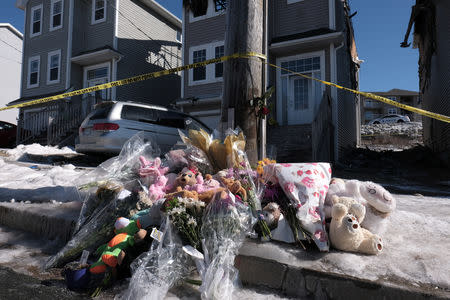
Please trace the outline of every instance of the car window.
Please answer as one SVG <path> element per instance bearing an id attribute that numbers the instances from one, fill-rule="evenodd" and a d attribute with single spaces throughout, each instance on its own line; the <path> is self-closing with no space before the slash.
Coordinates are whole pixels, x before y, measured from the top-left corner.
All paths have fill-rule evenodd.
<path id="1" fill-rule="evenodd" d="M 187 116 L 185 116 L 185 121 L 186 129 L 189 130 L 191 129 L 196 130 L 203 129 L 209 131 L 209 128 L 205 125 L 203 124 L 199 121 L 191 117 Z"/>
<path id="2" fill-rule="evenodd" d="M 157 121 L 157 114 L 155 110 L 153 109 L 135 106 L 125 105 L 123 105 L 121 114 L 121 118 L 123 119 L 143 122 L 150 123 L 156 123 Z"/>
<path id="3" fill-rule="evenodd" d="M 170 127 L 181 129 L 185 129 L 185 125 L 184 118 L 183 114 L 175 112 L 169 111 L 155 110 L 157 113 L 158 117 L 158 121 L 157 121 L 159 125 Z"/>
<path id="4" fill-rule="evenodd" d="M 104 105 L 96 108 L 90 118 L 90 120 L 105 119 L 107 118 L 113 106 L 113 104 L 107 104 L 109 105 Z"/>

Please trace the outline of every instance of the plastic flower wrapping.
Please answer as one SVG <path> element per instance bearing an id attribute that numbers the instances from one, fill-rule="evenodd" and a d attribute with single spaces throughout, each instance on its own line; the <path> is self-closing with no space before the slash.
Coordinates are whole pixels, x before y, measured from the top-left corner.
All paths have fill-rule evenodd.
<path id="1" fill-rule="evenodd" d="M 99 166 L 86 178 L 81 178 L 78 183 L 80 195 L 84 200 L 72 239 L 47 263 L 47 267 L 61 266 L 78 258 L 84 249 L 91 253 L 90 261 L 103 261 L 103 256 L 96 256 L 94 249 L 107 242 L 112 258 L 105 259 L 106 272 L 111 272 L 127 263 L 132 275 L 128 289 L 120 295 L 120 299 L 162 299 L 173 286 L 197 274 L 201 280 L 199 284 L 202 299 L 231 299 L 239 284 L 238 270 L 234 266 L 235 257 L 247 237 L 259 237 L 266 242 L 270 239 L 302 243 L 305 239 L 314 241 L 320 250 L 325 251 L 329 248 L 322 211 L 323 203 L 331 175 L 328 164 L 277 164 L 275 160 L 263 159 L 255 166 L 251 166 L 245 152 L 245 138 L 242 131 L 229 129 L 221 140 L 204 131 L 189 130 L 188 135 L 180 132 L 180 136 L 185 145 L 161 155 L 157 144 L 138 133 L 126 143 L 119 156 L 110 159 Z M 138 227 L 136 231 L 147 230 L 144 240 L 132 232 L 125 236 L 128 244 L 121 243 L 115 244 L 121 229 L 116 220 L 122 216 Z"/>

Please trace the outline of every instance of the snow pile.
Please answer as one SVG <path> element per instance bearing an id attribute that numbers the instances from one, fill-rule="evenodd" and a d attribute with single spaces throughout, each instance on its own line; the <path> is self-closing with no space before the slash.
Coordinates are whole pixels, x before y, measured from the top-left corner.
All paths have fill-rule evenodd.
<path id="1" fill-rule="evenodd" d="M 332 271 L 370 280 L 385 279 L 391 281 L 401 280 L 417 286 L 428 285 L 438 286 L 446 289 L 450 289 L 450 261 L 447 256 L 450 245 L 450 220 L 448 216 L 450 215 L 449 197 L 432 197 L 401 195 L 394 195 L 397 199 L 397 209 L 390 218 L 390 226 L 382 236 L 384 243 L 384 250 L 379 256 L 371 256 L 342 252 L 331 252 L 319 260 L 322 268 Z"/>
<path id="2" fill-rule="evenodd" d="M 23 156 L 27 154 L 40 155 L 51 155 L 74 154 L 78 153 L 72 149 L 68 147 L 59 148 L 56 146 L 43 146 L 39 144 L 35 143 L 28 145 L 19 145 L 15 148 L 6 151 L 8 161 L 9 160 L 18 160 Z"/>
<path id="3" fill-rule="evenodd" d="M 79 201 L 80 197 L 74 184 L 81 178 L 83 178 L 90 171 L 86 170 L 77 170 L 72 164 L 47 168 L 41 168 L 37 166 L 21 166 L 14 162 L 9 163 L 0 158 L 0 160 L 0 196 L 0 201 L 6 201 L 17 202 L 21 201 L 40 202 L 49 202 L 53 201 L 62 202 Z"/>
<path id="4" fill-rule="evenodd" d="M 361 135 L 378 135 L 382 134 L 389 135 L 404 135 L 412 137 L 418 137 L 422 135 L 422 123 L 418 122 L 408 122 L 404 123 L 381 124 L 365 125 L 361 125 Z"/>

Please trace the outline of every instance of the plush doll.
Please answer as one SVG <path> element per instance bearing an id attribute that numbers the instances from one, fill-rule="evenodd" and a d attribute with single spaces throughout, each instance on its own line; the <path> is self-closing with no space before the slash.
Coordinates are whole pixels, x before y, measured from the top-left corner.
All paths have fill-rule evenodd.
<path id="1" fill-rule="evenodd" d="M 246 201 L 247 199 L 247 194 L 246 190 L 242 187 L 241 183 L 237 180 L 233 180 L 232 178 L 221 177 L 220 179 L 223 184 L 227 187 L 230 192 L 241 197 L 243 201 Z"/>
<path id="2" fill-rule="evenodd" d="M 220 183 L 216 180 L 212 178 L 211 174 L 206 174 L 205 179 L 203 179 L 203 176 L 199 173 L 196 177 L 197 183 L 193 185 L 189 185 L 185 186 L 185 189 L 192 191 L 196 191 L 198 194 L 199 200 L 204 202 L 207 203 L 211 202 L 214 196 L 217 192 L 220 192 L 225 190 L 224 188 L 220 187 Z"/>
<path id="3" fill-rule="evenodd" d="M 163 198 L 165 194 L 165 189 L 168 179 L 166 176 L 162 175 L 157 177 L 155 182 L 154 183 L 150 185 L 148 192 L 150 200 L 153 202 L 157 201 L 159 199 Z"/>
<path id="4" fill-rule="evenodd" d="M 142 179 L 143 180 L 145 185 L 148 186 L 154 181 L 155 181 L 158 176 L 161 176 L 166 174 L 168 170 L 168 167 L 161 167 L 161 160 L 158 156 L 154 161 L 151 161 L 147 160 L 144 156 L 140 156 L 139 158 L 140 162 L 139 174 Z"/>
<path id="5" fill-rule="evenodd" d="M 186 198 L 190 198 L 195 200 L 199 200 L 199 196 L 197 192 L 196 191 L 192 191 L 184 190 L 180 187 L 178 187 L 176 191 L 171 193 L 167 193 L 165 196 L 165 199 L 170 199 L 176 197 Z"/>
<path id="6" fill-rule="evenodd" d="M 264 219 L 268 225 L 269 229 L 273 230 L 273 229 L 277 228 L 279 219 L 280 219 L 281 213 L 281 212 L 280 208 L 278 204 L 274 202 L 270 202 L 263 208 L 262 213 L 264 215 Z"/>
<path id="7" fill-rule="evenodd" d="M 96 250 L 96 254 L 100 255 L 99 260 L 90 266 L 90 272 L 96 274 L 105 272 L 108 265 L 113 268 L 121 264 L 125 256 L 124 250 L 129 246 L 133 246 L 135 242 L 142 240 L 146 237 L 147 231 L 141 228 L 139 220 L 131 220 L 122 217 L 117 219 L 114 225 L 116 234 L 108 243 L 101 246 Z"/>
<path id="8" fill-rule="evenodd" d="M 364 182 L 356 180 L 349 180 L 345 181 L 338 178 L 332 178 L 325 201 L 325 209 L 326 217 L 330 217 L 331 208 L 333 204 L 332 199 L 333 195 L 340 196 L 351 197 L 366 207 L 366 213 L 364 221 L 361 222 L 361 226 L 377 234 L 382 234 L 386 228 L 387 218 L 396 208 L 396 200 L 391 194 L 380 185 L 369 181 Z"/>
<path id="9" fill-rule="evenodd" d="M 331 244 L 333 246 L 337 249 L 345 251 L 356 252 L 375 255 L 381 253 L 383 245 L 380 237 L 361 227 L 356 217 L 348 212 L 350 211 L 344 203 L 336 203 L 332 209 L 332 218 L 329 233 Z M 351 206 L 357 205 L 356 203 Z"/>
<path id="10" fill-rule="evenodd" d="M 331 199 L 333 206 L 338 203 L 340 203 L 346 206 L 350 214 L 354 215 L 359 223 L 363 223 L 366 213 L 366 207 L 354 199 L 349 197 L 343 197 L 345 196 L 340 197 L 336 195 L 332 195 Z M 328 206 L 327 206 L 323 209 L 325 209 L 325 214 L 331 216 L 331 212 L 332 208 Z"/>
<path id="11" fill-rule="evenodd" d="M 181 190 L 179 188 L 183 189 L 187 186 L 193 186 L 198 183 L 197 182 L 195 171 L 194 169 L 183 168 L 183 169 L 177 176 L 172 184 L 168 184 L 166 188 L 166 192 L 170 193 Z"/>

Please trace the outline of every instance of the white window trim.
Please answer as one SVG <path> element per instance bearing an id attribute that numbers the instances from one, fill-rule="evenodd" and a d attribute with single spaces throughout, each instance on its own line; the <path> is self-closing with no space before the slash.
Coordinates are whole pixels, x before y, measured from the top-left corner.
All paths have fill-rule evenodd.
<path id="1" fill-rule="evenodd" d="M 208 0 L 208 6 L 206 14 L 201 16 L 195 17 L 194 16 L 192 11 L 190 9 L 189 12 L 189 21 L 190 23 L 209 18 L 225 14 L 226 9 L 219 11 L 216 12 L 215 9 L 215 5 L 214 0 Z"/>
<path id="2" fill-rule="evenodd" d="M 60 29 L 63 27 L 64 19 L 64 0 L 53 0 L 51 1 L 50 12 L 50 26 L 49 31 L 52 31 Z M 59 2 L 57 1 L 61 1 L 61 24 L 58 26 L 54 27 L 53 24 L 53 15 L 54 17 L 53 10 L 55 2 Z"/>
<path id="3" fill-rule="evenodd" d="M 188 82 L 189 86 L 201 85 L 202 84 L 219 82 L 223 81 L 223 76 L 215 78 L 215 64 L 210 64 L 205 66 L 206 68 L 206 78 L 203 80 L 193 81 L 193 69 L 189 69 L 189 78 Z M 199 50 L 206 49 L 206 60 L 215 58 L 215 47 L 222 46 L 224 45 L 224 41 L 219 41 L 211 43 L 195 46 L 189 48 L 189 63 L 192 64 L 193 62 L 193 52 Z"/>
<path id="4" fill-rule="evenodd" d="M 59 50 L 55 50 L 48 53 L 47 62 L 47 85 L 55 84 L 60 82 L 61 68 L 61 49 L 57 49 Z M 58 78 L 55 80 L 50 80 L 50 75 L 51 61 L 50 57 L 56 54 L 58 54 Z"/>
<path id="5" fill-rule="evenodd" d="M 32 88 L 39 87 L 40 77 L 40 57 L 38 54 L 37 56 L 29 57 L 28 62 L 27 82 L 27 89 Z M 31 62 L 37 60 L 38 60 L 38 64 L 37 79 L 37 83 L 35 84 L 30 84 L 31 66 Z"/>
<path id="6" fill-rule="evenodd" d="M 43 15 L 43 5 L 41 4 L 31 8 L 30 21 L 30 37 L 33 37 L 41 35 L 42 31 Z M 36 10 L 39 9 L 41 10 L 40 21 L 40 28 L 39 32 L 35 33 L 33 33 L 33 21 L 34 11 Z"/>
<path id="7" fill-rule="evenodd" d="M 87 76 L 87 72 L 90 70 L 96 69 L 104 67 L 108 67 L 108 69 L 107 76 L 103 78 L 107 78 L 107 82 L 111 81 L 110 80 L 111 72 L 111 66 L 110 62 L 105 62 L 107 63 L 102 63 L 94 65 L 87 66 L 83 68 L 83 86 L 84 88 L 87 87 L 87 80 L 88 82 Z"/>
<path id="8" fill-rule="evenodd" d="M 106 20 L 107 14 L 107 5 L 106 0 L 102 0 L 104 3 L 104 17 L 102 19 L 96 20 L 95 19 L 95 6 L 96 0 L 92 0 L 92 4 L 91 19 L 91 23 L 92 25 L 107 21 Z"/>
<path id="9" fill-rule="evenodd" d="M 287 0 L 287 4 L 298 3 L 296 2 L 301 2 L 304 0 Z"/>
<path id="10" fill-rule="evenodd" d="M 325 80 L 326 69 L 325 52 L 324 50 L 320 51 L 299 54 L 297 55 L 284 57 L 280 57 L 276 59 L 276 64 L 280 67 L 282 62 L 315 57 L 320 57 L 320 79 Z M 284 124 L 289 125 L 286 120 L 283 119 L 283 111 L 282 100 L 282 95 L 281 76 L 289 76 L 290 73 L 281 75 L 281 70 L 277 68 L 276 83 L 276 91 L 277 95 L 276 106 L 277 107 L 282 109 L 277 109 L 277 120 L 280 124 Z M 321 85 L 322 94 L 325 90 L 325 85 Z M 309 73 L 309 71 L 305 72 L 300 73 Z"/>

